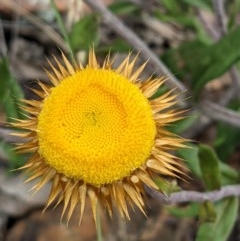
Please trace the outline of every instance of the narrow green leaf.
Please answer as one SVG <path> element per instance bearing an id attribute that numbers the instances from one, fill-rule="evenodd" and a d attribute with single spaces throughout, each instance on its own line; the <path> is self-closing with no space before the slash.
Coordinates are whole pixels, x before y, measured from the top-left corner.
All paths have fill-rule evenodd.
<path id="1" fill-rule="evenodd" d="M 230 166 L 222 162 L 220 162 L 220 168 L 222 179 L 221 178 L 222 185 L 225 185 L 236 184 L 240 182 L 240 173 L 236 170 L 234 169 Z"/>
<path id="2" fill-rule="evenodd" d="M 9 76 L 8 70 L 6 66 L 6 61 L 5 63 L 4 59 L 1 59 L 0 64 L 0 70 L 1 80 L 0 97 L 0 102 L 3 103 L 7 95 L 8 88 Z"/>
<path id="3" fill-rule="evenodd" d="M 117 39 L 112 42 L 111 41 L 110 47 L 105 45 L 101 46 L 100 45 L 97 49 L 97 53 L 104 53 L 105 55 L 109 53 L 109 48 L 112 54 L 113 53 L 127 53 L 131 52 L 131 48 L 132 49 L 130 45 L 125 41 L 121 39 Z"/>
<path id="4" fill-rule="evenodd" d="M 197 39 L 206 42 L 211 42 L 209 37 L 206 31 L 203 27 L 199 20 L 195 15 L 190 13 L 188 14 L 187 15 L 184 11 L 184 14 L 181 14 L 163 15 L 158 9 L 154 11 L 154 16 L 161 21 L 171 23 L 175 23 L 187 28 L 189 28 L 195 31 L 196 33 Z"/>
<path id="5" fill-rule="evenodd" d="M 93 14 L 84 17 L 74 24 L 69 34 L 69 39 L 71 47 L 73 51 L 77 51 L 81 49 L 83 49 L 88 50 L 91 45 L 95 43 L 96 44 L 98 40 L 98 25 L 97 16 Z"/>
<path id="6" fill-rule="evenodd" d="M 210 222 L 206 222 L 201 224 L 198 230 L 196 241 L 205 241 L 209 240 L 214 241 L 226 241 L 228 237 L 230 234 L 235 222 L 238 215 L 238 210 L 239 202 L 237 197 L 233 197 L 222 200 L 216 204 L 216 208 L 217 218 L 215 222 L 214 223 Z"/>
<path id="7" fill-rule="evenodd" d="M 26 161 L 26 155 L 21 154 L 17 154 L 12 145 L 7 143 L 2 140 L 0 140 L 0 151 L 5 154 L 7 158 L 9 161 L 9 168 L 10 170 L 18 168 L 23 165 Z"/>
<path id="8" fill-rule="evenodd" d="M 3 107 L 4 111 L 7 115 L 7 119 L 9 122 L 9 118 L 18 118 L 23 117 L 22 112 L 19 107 L 17 103 L 17 100 L 23 98 L 24 96 L 23 92 L 17 81 L 13 78 L 9 70 L 7 59 L 1 57 L 0 62 L 0 74 L 1 78 L 0 87 L 0 103 Z"/>
<path id="9" fill-rule="evenodd" d="M 161 3 L 166 9 L 169 13 L 179 13 L 181 12 L 180 5 L 180 1 L 170 0 L 161 0 Z"/>
<path id="10" fill-rule="evenodd" d="M 230 3 L 228 6 L 228 28 L 231 29 L 235 26 L 236 26 L 238 22 L 237 20 L 240 10 L 240 1 L 238 0 L 234 1 L 232 1 L 230 6 Z"/>
<path id="11" fill-rule="evenodd" d="M 221 185 L 221 176 L 219 164 L 219 161 L 213 149 L 206 145 L 200 145 L 198 154 L 200 167 L 201 169 L 203 181 L 205 185 L 205 187 L 209 190 L 213 190 L 220 189 Z"/>
<path id="12" fill-rule="evenodd" d="M 133 14 L 133 12 L 137 12 L 135 11 L 140 9 L 139 8 L 137 5 L 130 2 L 121 1 L 118 1 L 114 2 L 108 7 L 110 11 L 111 11 L 116 14 L 120 15 Z"/>

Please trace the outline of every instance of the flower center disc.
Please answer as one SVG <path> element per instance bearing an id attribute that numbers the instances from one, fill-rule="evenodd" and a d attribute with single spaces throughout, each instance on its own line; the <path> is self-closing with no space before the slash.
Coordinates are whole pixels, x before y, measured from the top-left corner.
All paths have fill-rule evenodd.
<path id="1" fill-rule="evenodd" d="M 143 164 L 149 156 L 153 145 L 156 132 L 156 129 L 150 105 L 147 100 L 138 88 L 127 79 L 114 71 L 101 69 L 86 68 L 85 70 L 78 71 L 72 76 L 67 77 L 56 87 L 52 88 L 49 96 L 44 100 L 42 109 L 39 115 L 38 124 L 39 153 L 51 167 L 68 177 L 83 181 L 96 186 L 102 185 L 116 181 L 128 176 Z"/>

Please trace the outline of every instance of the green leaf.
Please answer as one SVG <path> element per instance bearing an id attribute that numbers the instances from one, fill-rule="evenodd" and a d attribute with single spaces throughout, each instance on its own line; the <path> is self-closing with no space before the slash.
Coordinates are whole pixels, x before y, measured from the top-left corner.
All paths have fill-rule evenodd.
<path id="1" fill-rule="evenodd" d="M 240 173 L 236 170 L 234 169 L 230 166 L 224 163 L 220 162 L 220 169 L 222 178 L 221 181 L 222 181 L 222 185 L 227 185 L 236 184 L 240 182 Z"/>
<path id="2" fill-rule="evenodd" d="M 202 174 L 203 181 L 207 189 L 210 190 L 220 189 L 221 185 L 221 176 L 219 164 L 219 161 L 216 154 L 213 149 L 206 145 L 200 145 L 199 148 L 199 152 L 198 154 L 200 166 Z"/>
<path id="3" fill-rule="evenodd" d="M 179 10 L 175 1 L 173 0 L 162 0 L 161 3 L 169 12 L 179 12 Z"/>
<path id="4" fill-rule="evenodd" d="M 198 230 L 196 241 L 209 241 L 207 240 L 216 241 L 226 241 L 228 237 L 230 234 L 235 222 L 238 215 L 238 206 L 239 206 L 237 197 L 233 197 L 222 200 L 216 204 L 216 208 L 217 218 L 215 222 L 213 223 L 208 222 L 201 224 Z"/>
<path id="5" fill-rule="evenodd" d="M 180 134 L 187 130 L 190 127 L 197 121 L 197 116 L 191 115 L 183 119 L 175 122 L 170 126 L 167 128 L 172 132 L 178 134 Z"/>
<path id="6" fill-rule="evenodd" d="M 238 0 L 236 1 L 232 1 L 232 3 L 228 8 L 228 28 L 231 29 L 235 26 L 237 25 L 237 21 L 238 15 L 240 11 L 240 1 Z"/>
<path id="7" fill-rule="evenodd" d="M 111 11 L 116 14 L 121 15 L 133 14 L 137 10 L 139 10 L 139 7 L 137 5 L 130 2 L 124 1 L 118 1 L 114 2 L 108 7 L 110 11 Z"/>
<path id="8" fill-rule="evenodd" d="M 200 208 L 199 215 L 199 219 L 200 223 L 205 222 L 215 222 L 217 216 L 214 204 L 210 201 L 206 201 L 202 203 Z"/>
<path id="9" fill-rule="evenodd" d="M 20 110 L 18 103 L 17 105 L 17 100 L 23 98 L 24 96 L 23 92 L 18 83 L 12 76 L 9 70 L 8 63 L 6 58 L 1 58 L 0 61 L 0 74 L 1 78 L 0 95 L 0 103 L 3 107 L 5 113 L 6 113 L 7 117 L 7 121 L 9 121 L 11 117 L 12 118 L 18 118 L 23 117 L 22 110 Z"/>
<path id="10" fill-rule="evenodd" d="M 75 52 L 81 49 L 83 49 L 88 50 L 90 46 L 97 43 L 98 39 L 98 25 L 97 16 L 93 14 L 84 17 L 74 24 L 70 32 L 69 33 L 69 39 L 71 47 L 73 50 Z"/>
<path id="11" fill-rule="evenodd" d="M 226 124 L 224 123 L 217 123 L 217 131 L 215 140 L 214 145 L 216 151 L 220 159 L 224 161 L 225 162 L 230 156 L 234 152 L 235 148 L 239 145 L 240 133 L 240 129 Z M 239 100 L 233 100 L 235 101 L 231 101 L 227 108 L 229 108 L 238 112 L 239 112 L 240 108 L 240 104 Z"/>
<path id="12" fill-rule="evenodd" d="M 0 140 L 0 151 L 6 155 L 8 160 L 9 160 L 9 167 L 8 167 L 10 170 L 18 168 L 22 166 L 26 161 L 26 155 L 16 153 L 13 146 L 12 145 L 7 143 L 2 140 Z"/>
<path id="13" fill-rule="evenodd" d="M 216 151 L 221 159 L 223 160 L 227 160 L 229 156 L 233 153 L 235 149 L 239 144 L 240 133 L 239 129 L 236 128 L 232 126 L 227 125 L 224 123 L 218 123 L 217 130 L 217 134 L 215 143 L 215 147 Z"/>
<path id="14" fill-rule="evenodd" d="M 181 158 L 186 161 L 186 164 L 192 173 L 199 178 L 202 178 L 201 170 L 200 168 L 198 154 L 198 149 L 197 145 L 192 144 L 188 144 L 188 146 L 191 148 L 182 148 L 178 150 L 177 151 L 177 155 Z"/>
<path id="15" fill-rule="evenodd" d="M 237 146 L 239 145 L 240 133 L 239 129 L 232 126 L 228 125 L 224 123 L 218 123 L 217 128 L 217 133 L 216 140 L 214 144 L 216 151 L 217 152 L 219 157 L 225 162 L 234 151 Z"/>
<path id="16" fill-rule="evenodd" d="M 210 58 L 209 54 L 206 54 L 206 52 L 209 47 L 210 46 L 206 43 L 198 39 L 193 41 L 183 43 L 182 45 L 177 48 L 166 51 L 162 56 L 162 58 L 166 64 L 172 71 L 174 73 L 181 79 L 190 79 L 197 81 L 200 77 L 204 71 L 205 66 L 207 66 L 210 62 Z"/>
<path id="17" fill-rule="evenodd" d="M 167 206 L 165 207 L 170 214 L 175 216 L 179 218 L 190 217 L 197 217 L 199 213 L 200 205 L 201 204 L 197 203 L 193 202 L 195 203 L 191 203 L 184 207 L 175 207 L 177 206 L 171 207 Z"/>
<path id="18" fill-rule="evenodd" d="M 189 148 L 184 148 L 180 149 L 177 151 L 177 155 L 183 159 L 186 160 L 186 164 L 191 172 L 197 177 L 202 180 L 203 178 L 202 172 L 200 167 L 200 163 L 198 153 L 199 155 L 199 149 L 197 145 L 192 144 L 188 144 Z M 240 179 L 240 173 L 228 165 L 222 162 L 217 158 L 218 164 L 219 162 L 219 167 L 221 175 L 221 184 L 223 185 L 227 185 L 239 183 Z"/>
<path id="19" fill-rule="evenodd" d="M 97 53 L 104 53 L 105 55 L 109 53 L 109 49 L 111 53 L 129 53 L 131 51 L 132 47 L 125 41 L 121 39 L 117 39 L 112 42 L 111 41 L 110 47 L 108 46 L 99 46 L 97 49 Z"/>
<path id="20" fill-rule="evenodd" d="M 210 55 L 210 61 L 208 67 L 206 64 L 205 69 L 206 70 L 202 72 L 199 79 L 195 82 L 194 83 L 194 94 L 197 95 L 204 85 L 210 81 L 211 80 L 223 74 L 235 63 L 240 59 L 240 50 L 239 46 L 240 32 L 240 27 L 237 27 L 236 29 L 230 32 L 218 42 L 210 47 L 209 47 L 208 51 L 204 51 L 206 55 Z"/>
<path id="21" fill-rule="evenodd" d="M 211 1 L 207 0 L 181 0 L 184 2 L 190 5 L 195 7 L 205 9 L 209 9 L 207 10 L 211 9 Z"/>
<path id="22" fill-rule="evenodd" d="M 228 69 L 240 59 L 240 50 L 239 46 L 240 32 L 240 26 L 231 31 L 219 41 L 216 43 L 209 45 L 209 43 L 198 40 L 193 41 L 184 43 L 176 49 L 172 49 L 166 52 L 162 57 L 164 61 L 173 71 L 175 73 L 182 79 L 187 79 L 192 81 L 192 85 L 195 97 L 198 97 L 201 89 L 210 81 L 220 76 L 225 73 Z"/>

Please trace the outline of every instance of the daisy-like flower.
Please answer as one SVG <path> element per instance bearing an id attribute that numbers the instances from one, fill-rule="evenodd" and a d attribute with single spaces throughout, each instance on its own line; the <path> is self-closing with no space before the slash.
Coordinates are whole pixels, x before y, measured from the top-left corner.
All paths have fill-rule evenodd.
<path id="1" fill-rule="evenodd" d="M 154 99 L 152 97 L 164 82 L 164 78 L 147 79 L 142 81 L 138 78 L 146 64 L 133 71 L 137 57 L 131 61 L 129 55 L 116 69 L 112 69 L 112 62 L 108 56 L 101 67 L 97 60 L 94 51 L 90 49 L 88 62 L 85 67 L 76 64 L 72 65 L 63 54 L 63 65 L 56 58 L 57 68 L 50 63 L 53 72 L 46 71 L 53 86 L 51 86 L 38 82 L 42 90 L 32 89 L 42 100 L 21 100 L 24 104 L 22 108 L 27 114 L 27 120 L 18 120 L 12 125 L 24 131 L 15 134 L 26 140 L 17 146 L 17 150 L 23 153 L 33 153 L 28 162 L 22 167 L 29 175 L 28 181 L 35 179 L 39 180 L 33 188 L 36 192 L 51 180 L 52 186 L 46 208 L 56 200 L 58 204 L 63 202 L 62 216 L 66 212 L 68 221 L 77 205 L 79 207 L 80 221 L 83 215 L 85 203 L 89 198 L 91 204 L 93 215 L 96 221 L 96 211 L 98 202 L 111 216 L 114 205 L 123 218 L 130 219 L 128 210 L 135 205 L 144 213 L 144 185 L 159 190 L 154 180 L 158 174 L 177 177 L 182 171 L 182 166 L 169 151 L 184 146 L 184 140 L 165 129 L 166 125 L 180 119 L 181 112 L 170 109 L 176 103 L 176 96 L 170 91 Z"/>

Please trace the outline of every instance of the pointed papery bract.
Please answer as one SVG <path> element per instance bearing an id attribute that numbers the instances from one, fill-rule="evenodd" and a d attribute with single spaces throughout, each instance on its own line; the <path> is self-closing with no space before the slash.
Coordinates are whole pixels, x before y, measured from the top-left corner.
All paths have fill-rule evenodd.
<path id="1" fill-rule="evenodd" d="M 175 95 L 170 91 L 154 99 L 153 96 L 164 83 L 164 77 L 143 80 L 139 78 L 146 64 L 141 65 L 137 70 L 135 66 L 138 56 L 131 61 L 131 53 L 116 69 L 112 68 L 112 61 L 109 54 L 101 67 L 92 48 L 89 53 L 89 60 L 85 68 L 82 64 L 72 64 L 62 53 L 62 61 L 54 57 L 56 66 L 49 62 L 52 70 L 47 72 L 51 82 L 51 86 L 38 82 L 40 90 L 31 89 L 42 99 L 38 100 L 21 100 L 22 109 L 27 113 L 27 120 L 15 120 L 11 126 L 24 131 L 13 133 L 25 140 L 15 148 L 21 153 L 33 153 L 28 162 L 20 169 L 25 170 L 28 175 L 27 182 L 37 178 L 39 182 L 32 188 L 35 192 L 42 188 L 47 182 L 51 181 L 52 187 L 44 210 L 54 203 L 58 205 L 63 202 L 63 209 L 62 216 L 66 215 L 67 220 L 69 221 L 77 205 L 81 222 L 85 207 L 85 203 L 89 201 L 91 205 L 95 222 L 98 203 L 111 216 L 115 207 L 123 218 L 130 219 L 129 208 L 136 206 L 145 214 L 145 210 L 143 197 L 145 196 L 144 185 L 159 190 L 153 178 L 168 175 L 174 177 L 182 176 L 184 168 L 174 155 L 168 152 L 183 147 L 185 140 L 169 132 L 165 127 L 173 122 L 182 118 L 182 111 L 175 111 L 173 107 L 177 103 Z"/>

